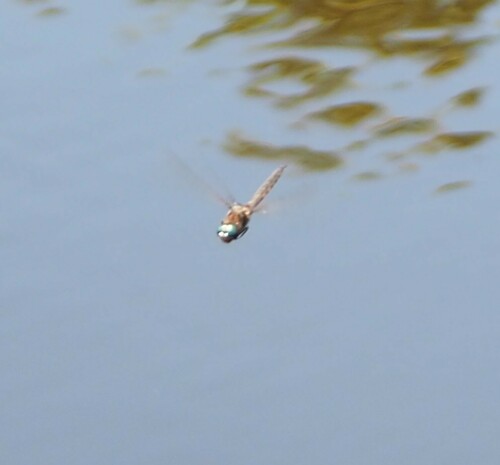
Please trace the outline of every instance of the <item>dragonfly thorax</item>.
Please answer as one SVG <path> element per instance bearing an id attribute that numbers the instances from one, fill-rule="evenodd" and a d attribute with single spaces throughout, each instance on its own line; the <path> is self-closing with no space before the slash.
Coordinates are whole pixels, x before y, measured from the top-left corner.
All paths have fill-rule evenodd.
<path id="1" fill-rule="evenodd" d="M 229 206 L 229 210 L 219 226 L 217 232 L 219 238 L 224 242 L 228 243 L 243 236 L 248 229 L 248 224 L 253 213 L 257 211 L 259 206 L 277 182 L 287 165 L 283 165 L 275 170 L 257 190 L 248 202 L 244 204 L 236 203 L 232 203 L 224 202 Z"/>
<path id="2" fill-rule="evenodd" d="M 217 234 L 222 241 L 228 243 L 241 237 L 248 229 L 247 225 L 250 219 L 251 211 L 247 206 L 239 204 L 234 204 L 230 208 L 225 217 L 219 226 L 217 232 Z"/>

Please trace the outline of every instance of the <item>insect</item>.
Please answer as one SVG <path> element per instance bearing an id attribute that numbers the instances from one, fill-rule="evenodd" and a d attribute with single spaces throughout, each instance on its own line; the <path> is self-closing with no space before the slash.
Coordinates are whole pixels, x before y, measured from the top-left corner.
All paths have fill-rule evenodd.
<path id="1" fill-rule="evenodd" d="M 251 215 L 257 211 L 259 206 L 264 199 L 270 192 L 278 181 L 287 165 L 282 165 L 272 172 L 271 174 L 257 190 L 248 202 L 244 204 L 233 202 L 225 202 L 229 209 L 217 230 L 217 235 L 223 242 L 228 243 L 240 238 L 247 232 Z"/>

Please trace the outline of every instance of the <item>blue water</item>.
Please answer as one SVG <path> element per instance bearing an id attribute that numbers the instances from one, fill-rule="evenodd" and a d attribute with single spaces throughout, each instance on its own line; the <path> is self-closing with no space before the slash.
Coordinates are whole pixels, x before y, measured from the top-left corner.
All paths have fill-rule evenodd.
<path id="1" fill-rule="evenodd" d="M 313 193 L 270 215 L 255 216 L 245 237 L 227 246 L 216 239 L 216 227 L 225 212 L 179 170 L 173 154 L 212 180 L 215 172 L 243 202 L 279 162 L 232 158 L 219 147 L 228 132 L 242 129 L 256 138 L 285 145 L 307 143 L 319 149 L 345 145 L 353 133 L 308 124 L 301 131 L 290 125 L 302 116 L 298 110 L 280 111 L 261 100 L 244 98 L 239 90 L 249 80 L 243 69 L 259 56 L 259 36 L 231 37 L 199 51 L 187 48 L 199 35 L 218 26 L 227 7 L 195 3 L 142 6 L 128 2 L 79 1 L 55 15 L 38 16 L 49 4 L 12 2 L 3 6 L 0 18 L 1 41 L 2 123 L 0 127 L 0 374 L 0 462 L 11 465 L 84 464 L 248 465 L 253 464 L 498 464 L 500 460 L 499 343 L 500 301 L 498 142 L 494 137 L 471 149 L 411 157 L 418 170 L 399 173 L 384 155 L 402 141 L 387 139 L 349 157 L 343 170 L 319 173 L 302 173 L 293 162 L 271 196 L 285 198 L 308 185 Z M 442 79 L 420 79 L 408 92 L 381 85 L 412 74 L 419 61 L 388 60 L 367 66 L 366 81 L 344 93 L 342 98 L 380 96 L 395 115 L 409 108 L 426 115 L 448 98 L 474 86 L 487 86 L 486 100 L 476 108 L 449 113 L 446 130 L 498 130 L 497 42 L 483 46 L 470 65 Z M 384 175 L 367 183 L 353 180 L 354 174 L 373 169 Z M 439 185 L 467 180 L 468 187 L 436 195 Z M 490 9 L 477 30 L 494 25 L 499 9 Z"/>

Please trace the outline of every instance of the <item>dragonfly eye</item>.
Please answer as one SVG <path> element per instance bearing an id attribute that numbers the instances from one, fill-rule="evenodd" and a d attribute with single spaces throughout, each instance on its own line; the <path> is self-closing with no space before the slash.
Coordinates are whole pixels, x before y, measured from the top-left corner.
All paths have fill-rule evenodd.
<path id="1" fill-rule="evenodd" d="M 227 238 L 231 240 L 236 239 L 238 236 L 238 229 L 236 225 L 232 224 L 221 224 L 218 228 L 217 232 L 218 236 L 222 239 L 226 239 Z"/>

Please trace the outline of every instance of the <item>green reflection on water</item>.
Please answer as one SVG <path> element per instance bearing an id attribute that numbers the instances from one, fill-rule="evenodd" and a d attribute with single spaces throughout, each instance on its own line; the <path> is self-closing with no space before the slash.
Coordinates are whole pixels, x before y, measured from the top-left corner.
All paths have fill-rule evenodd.
<path id="1" fill-rule="evenodd" d="M 42 17 L 53 17 L 61 15 L 65 13 L 67 11 L 63 8 L 57 7 L 48 7 L 43 9 L 37 13 L 37 16 Z"/>
<path id="2" fill-rule="evenodd" d="M 442 194 L 464 189 L 469 187 L 473 184 L 469 181 L 465 180 L 461 181 L 456 181 L 447 183 L 440 186 L 435 190 L 435 194 Z"/>
<path id="3" fill-rule="evenodd" d="M 282 110 L 284 114 L 293 116 L 287 128 L 297 129 L 327 123 L 347 136 L 351 130 L 354 136 L 340 149 L 332 133 L 332 153 L 313 149 L 314 139 L 310 137 L 302 144 L 256 142 L 229 133 L 223 146 L 232 155 L 243 157 L 286 159 L 310 170 L 339 169 L 354 151 L 369 151 L 376 142 L 387 143 L 398 136 L 398 143 L 407 143 L 406 147 L 397 146 L 399 169 L 410 174 L 421 168 L 408 158 L 418 153 L 438 153 L 442 151 L 472 149 L 492 136 L 493 132 L 484 129 L 455 131 L 446 127 L 444 120 L 448 113 L 458 108 L 469 110 L 480 105 L 487 92 L 480 82 L 464 82 L 464 90 L 453 96 L 442 94 L 442 101 L 435 101 L 425 93 L 425 86 L 432 86 L 469 65 L 479 48 L 491 43 L 491 38 L 484 34 L 469 34 L 473 27 L 477 29 L 484 11 L 495 0 L 463 0 L 459 1 L 425 0 L 296 0 L 248 0 L 241 2 L 227 0 L 219 4 L 222 9 L 229 4 L 232 8 L 219 28 L 204 32 L 192 43 L 191 48 L 202 49 L 217 41 L 226 40 L 233 36 L 246 37 L 252 34 L 258 38 L 259 48 L 252 40 L 253 62 L 245 67 L 248 78 L 242 88 L 243 95 Z M 379 83 L 371 90 L 371 82 L 365 78 L 365 71 L 375 64 L 382 67 L 401 58 L 412 62 L 398 75 L 387 71 L 384 76 L 385 82 Z M 411 97 L 429 102 L 432 107 L 427 114 L 415 114 L 411 104 L 392 110 L 389 102 L 410 91 L 418 92 Z M 341 49 L 363 53 L 369 59 L 349 66 L 337 61 Z M 384 167 L 376 171 L 361 168 L 356 179 L 363 180 L 385 177 Z M 367 81 L 364 88 L 373 94 L 356 96 L 363 78 Z M 381 155 L 381 163 L 395 163 L 397 158 Z M 136 0 L 139 4 L 156 3 L 163 0 Z M 289 92 L 290 84 L 296 88 Z"/>
<path id="4" fill-rule="evenodd" d="M 199 48 L 207 45 L 219 37 L 230 34 L 240 34 L 250 32 L 255 32 L 267 25 L 270 26 L 270 22 L 278 13 L 278 11 L 274 11 L 270 11 L 265 13 L 247 14 L 246 13 L 233 15 L 223 28 L 216 31 L 204 34 L 195 41 L 192 45 L 193 48 Z"/>
<path id="5" fill-rule="evenodd" d="M 360 127 L 366 131 L 366 137 L 353 141 L 342 150 L 336 149 L 345 157 L 352 147 L 369 149 L 371 144 L 382 138 L 403 136 L 416 138 L 426 136 L 424 140 L 411 143 L 406 150 L 400 150 L 402 158 L 417 151 L 437 153 L 445 149 L 464 149 L 476 146 L 492 135 L 491 131 L 444 131 L 440 116 L 456 107 L 469 108 L 479 104 L 486 90 L 482 87 L 471 85 L 469 89 L 438 104 L 433 113 L 427 116 L 403 115 L 391 116 L 389 106 L 380 102 L 354 100 L 337 104 L 330 101 L 333 95 L 341 95 L 356 87 L 354 80 L 367 63 L 356 66 L 333 66 L 310 56 L 311 48 L 331 48 L 333 61 L 336 47 L 367 50 L 376 56 L 387 58 L 401 56 L 418 60 L 421 75 L 437 78 L 455 72 L 469 62 L 476 48 L 488 42 L 485 38 L 471 39 L 460 33 L 458 27 L 476 23 L 479 13 L 493 0 L 452 2 L 422 0 L 409 2 L 400 0 L 356 0 L 348 1 L 318 0 L 314 1 L 248 0 L 238 12 L 230 15 L 219 29 L 204 34 L 192 45 L 199 48 L 231 35 L 261 33 L 265 48 L 272 50 L 293 47 L 303 52 L 257 61 L 246 68 L 250 78 L 242 91 L 249 98 L 266 98 L 276 107 L 284 109 L 300 107 L 307 102 L 319 102 L 320 108 L 307 112 L 290 127 L 300 127 L 301 122 L 326 122 L 346 129 Z M 228 137 L 223 147 L 233 155 L 293 160 L 309 169 L 336 169 L 343 165 L 338 154 L 335 163 L 323 152 L 304 146 L 274 145 L 237 138 L 233 134 Z M 279 84 L 292 81 L 304 89 L 290 94 L 280 90 Z M 373 171 L 362 171 L 355 179 L 364 180 L 378 179 L 383 175 Z M 281 39 L 267 39 L 263 32 L 290 31 L 288 36 Z M 361 123 L 378 117 L 378 123 L 364 128 Z M 297 25 L 303 25 L 306 19 L 308 25 L 298 30 Z M 432 33 L 426 35 L 415 31 Z M 404 166 L 415 166 L 407 162 Z"/>
<path id="6" fill-rule="evenodd" d="M 451 101 L 458 106 L 470 107 L 478 105 L 483 97 L 485 92 L 485 87 L 476 87 L 478 88 L 473 88 L 463 92 L 455 96 Z"/>
<path id="7" fill-rule="evenodd" d="M 344 126 L 355 126 L 369 118 L 373 117 L 380 113 L 382 113 L 383 109 L 381 105 L 369 102 L 354 102 L 350 103 L 330 106 L 320 111 L 309 113 L 306 117 L 313 119 L 317 119 L 332 124 Z"/>
<path id="8" fill-rule="evenodd" d="M 494 133 L 489 131 L 470 131 L 466 132 L 451 132 L 438 134 L 431 139 L 420 144 L 418 148 L 419 151 L 430 154 L 434 154 L 447 149 L 457 149 L 461 150 L 470 148 L 478 145 L 490 138 L 494 136 Z"/>
<path id="9" fill-rule="evenodd" d="M 249 139 L 235 133 L 230 133 L 227 138 L 223 146 L 226 151 L 236 156 L 257 158 L 297 164 L 305 170 L 314 171 L 321 171 L 341 168 L 343 164 L 343 158 L 334 152 L 315 150 L 311 149 L 305 146 L 287 146 L 279 147 Z"/>
<path id="10" fill-rule="evenodd" d="M 374 134 L 379 137 L 386 137 L 409 134 L 419 134 L 428 133 L 437 129 L 438 125 L 434 119 L 428 118 L 393 117 L 387 120 L 373 128 Z"/>
<path id="11" fill-rule="evenodd" d="M 228 17 L 224 25 L 214 31 L 204 34 L 195 42 L 194 46 L 204 46 L 227 35 L 254 32 L 289 29 L 309 19 L 315 23 L 305 30 L 291 33 L 291 37 L 272 44 L 286 46 L 316 47 L 343 46 L 369 48 L 383 54 L 406 54 L 410 51 L 434 51 L 441 53 L 444 45 L 452 45 L 457 49 L 475 42 L 448 35 L 434 40 L 411 39 L 389 33 L 415 29 L 448 28 L 473 23 L 479 14 L 487 5 L 492 4 L 494 0 L 465 0 L 458 2 L 448 2 L 424 0 L 405 1 L 401 0 L 352 0 L 348 1 L 318 0 L 289 1 L 281 0 L 247 0 L 241 11 Z"/>
<path id="12" fill-rule="evenodd" d="M 290 56 L 259 62 L 250 66 L 249 71 L 253 76 L 250 82 L 244 89 L 244 93 L 249 96 L 272 97 L 274 102 L 278 107 L 285 108 L 293 107 L 312 99 L 320 98 L 345 89 L 352 85 L 352 77 L 357 69 L 352 67 L 329 68 L 319 61 Z M 266 89 L 265 85 L 273 82 L 280 81 L 285 79 L 295 81 L 306 87 L 305 91 L 289 95 L 281 94 Z"/>

